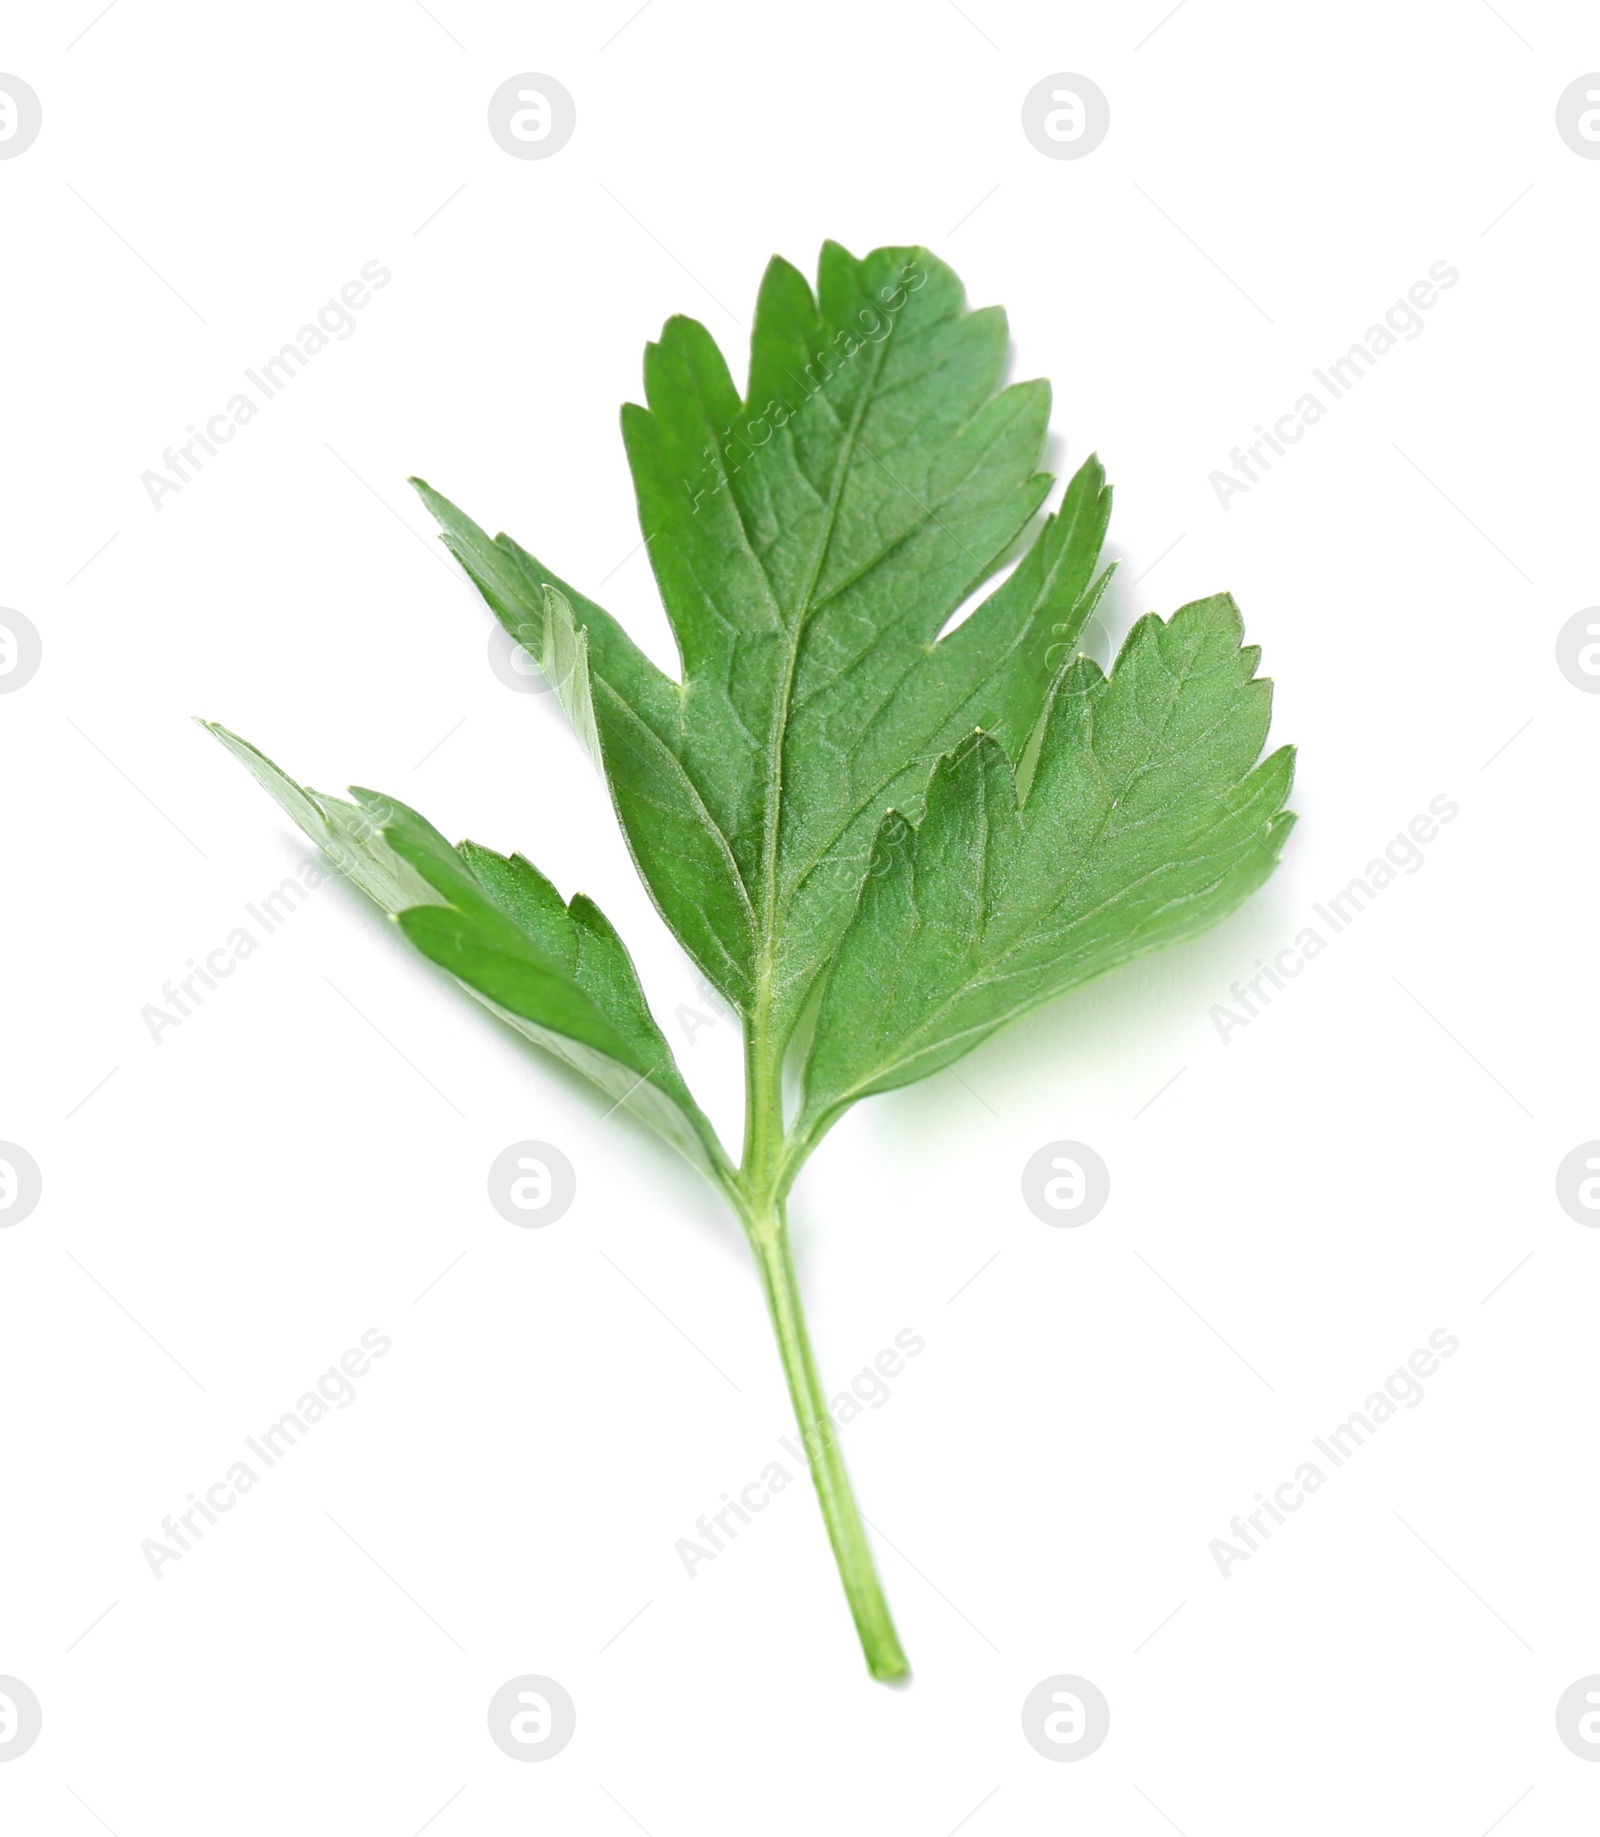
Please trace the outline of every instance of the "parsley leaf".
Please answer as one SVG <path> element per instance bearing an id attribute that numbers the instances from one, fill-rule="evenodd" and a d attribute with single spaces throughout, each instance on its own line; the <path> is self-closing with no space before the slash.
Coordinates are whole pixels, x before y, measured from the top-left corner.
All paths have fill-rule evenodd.
<path id="1" fill-rule="evenodd" d="M 298 786 L 263 754 L 216 723 L 202 723 L 244 764 L 301 828 L 358 886 L 394 917 L 407 938 L 509 1025 L 595 1082 L 616 1105 L 631 1110 L 719 1183 L 732 1171 L 715 1132 L 687 1088 L 644 996 L 625 945 L 598 907 L 581 893 L 567 904 L 543 875 L 520 855 L 504 857 L 469 840 L 455 850 L 431 824 L 406 806 L 367 790 L 353 790 L 354 805 Z"/>
<path id="2" fill-rule="evenodd" d="M 1135 626 L 1109 679 L 1089 659 L 1078 659 L 1056 680 L 1025 799 L 1003 748 L 979 731 L 939 763 L 917 828 L 895 811 L 885 816 L 861 898 L 828 977 L 807 1064 L 802 1134 L 812 1139 L 851 1102 L 937 1072 L 1015 1016 L 1139 954 L 1192 936 L 1232 910 L 1270 875 L 1294 819 L 1282 811 L 1293 767 L 1286 747 L 1258 765 L 1270 714 L 1270 684 L 1253 678 L 1259 651 L 1241 647 L 1242 623 L 1229 595 L 1184 606 L 1166 625 L 1152 614 Z"/>
<path id="3" fill-rule="evenodd" d="M 606 781 L 627 846 L 657 907 L 689 956 L 739 1011 L 746 1041 L 744 1153 L 736 1167 L 686 1087 L 617 933 L 583 895 L 566 903 L 528 861 L 465 843 L 454 849 L 414 811 L 358 790 L 353 805 L 304 790 L 225 728 L 212 730 L 427 956 L 528 1037 L 579 1069 L 683 1151 L 726 1194 L 751 1243 L 836 1562 L 872 1674 L 907 1675 L 806 1335 L 784 1211 L 795 1177 L 828 1128 L 853 1102 L 936 1072 L 1017 1015 L 1140 954 L 1189 937 L 1231 911 L 1272 872 L 1289 830 L 1290 748 L 1263 757 L 1271 700 L 1231 599 L 1222 594 L 1137 623 L 1108 677 L 1075 648 L 1111 577 L 1100 561 L 1112 497 L 1095 457 L 1078 468 L 1053 516 L 1038 518 L 1053 479 L 1038 469 L 1050 404 L 1044 382 L 1002 385 L 1009 344 L 1003 312 L 967 309 L 957 276 L 924 249 L 890 247 L 861 258 L 825 244 L 815 291 L 787 261 L 774 259 L 759 290 L 744 397 L 706 329 L 675 317 L 645 353 L 644 402 L 622 411 L 642 530 L 680 657 L 676 678 L 657 668 L 607 612 L 506 535 L 492 537 L 422 480 L 413 481 L 488 607 L 542 668 Z M 784 1102 L 788 1059 L 803 1059 L 799 1107 Z M 963 619 L 954 615 L 1014 558 L 1016 565 Z"/>

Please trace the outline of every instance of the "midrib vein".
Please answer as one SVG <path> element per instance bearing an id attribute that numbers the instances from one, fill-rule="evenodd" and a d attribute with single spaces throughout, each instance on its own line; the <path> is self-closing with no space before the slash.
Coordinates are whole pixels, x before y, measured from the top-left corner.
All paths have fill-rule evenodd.
<path id="1" fill-rule="evenodd" d="M 762 856 L 762 920 L 758 944 L 757 1004 L 770 1001 L 773 952 L 776 938 L 777 850 L 782 801 L 784 748 L 799 652 L 813 607 L 812 598 L 828 555 L 861 427 L 873 398 L 893 334 L 893 322 L 890 334 L 876 347 L 873 365 L 856 410 L 846 428 L 829 493 L 824 522 L 796 609 L 769 741 L 768 793 Z"/>

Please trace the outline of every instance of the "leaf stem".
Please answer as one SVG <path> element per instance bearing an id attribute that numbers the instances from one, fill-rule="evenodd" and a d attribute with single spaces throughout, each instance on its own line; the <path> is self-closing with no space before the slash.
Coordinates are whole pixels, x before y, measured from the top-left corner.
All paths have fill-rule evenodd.
<path id="1" fill-rule="evenodd" d="M 892 1682 L 909 1676 L 910 1668 L 893 1624 L 838 1444 L 838 1431 L 829 1412 L 809 1342 L 781 1202 L 774 1201 L 762 1211 L 747 1215 L 746 1224 L 758 1266 L 804 1449 L 845 1592 L 872 1677 Z"/>
<path id="2" fill-rule="evenodd" d="M 784 1043 L 774 1028 L 770 967 L 758 977 L 745 1029 L 746 1087 L 745 1139 L 742 1166 L 723 1184 L 741 1219 L 755 1255 L 802 1444 L 845 1593 L 872 1677 L 888 1682 L 907 1678 L 911 1672 L 892 1621 L 838 1443 L 838 1433 L 815 1365 L 788 1239 L 784 1200 L 809 1147 L 785 1135 L 782 1078 Z"/>

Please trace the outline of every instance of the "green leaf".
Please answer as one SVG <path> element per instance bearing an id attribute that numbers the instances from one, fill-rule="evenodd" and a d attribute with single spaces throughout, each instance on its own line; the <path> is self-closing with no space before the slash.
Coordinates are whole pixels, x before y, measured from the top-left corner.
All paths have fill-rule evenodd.
<path id="1" fill-rule="evenodd" d="M 455 848 L 416 811 L 370 790 L 353 789 L 354 805 L 299 786 L 250 744 L 215 723 L 204 723 L 338 866 L 394 918 L 413 944 L 518 1031 L 598 1084 L 618 1106 L 628 1107 L 718 1182 L 729 1171 L 725 1152 L 682 1078 L 667 1042 L 651 1015 L 626 948 L 597 906 L 581 893 L 566 904 L 549 881 L 520 855 L 505 857 L 469 841 Z"/>
<path id="2" fill-rule="evenodd" d="M 1284 747 L 1258 765 L 1270 714 L 1270 682 L 1253 678 L 1259 652 L 1241 645 L 1242 623 L 1230 597 L 1221 595 L 1185 606 L 1166 624 L 1151 614 L 1134 628 L 1109 678 L 1084 659 L 1061 673 L 1044 721 L 1036 768 L 1023 803 L 1011 762 L 997 740 L 978 732 L 940 762 L 917 827 L 891 811 L 880 829 L 871 872 L 825 985 L 806 1069 L 802 1136 L 810 1138 L 856 1099 L 939 1071 L 1008 1020 L 1135 956 L 1192 936 L 1236 908 L 1273 870 L 1293 820 L 1282 808 L 1291 780 L 1292 750 Z"/>
<path id="3" fill-rule="evenodd" d="M 621 414 L 642 531 L 678 652 L 675 676 L 650 661 L 611 615 L 505 534 L 493 538 L 420 479 L 413 482 L 492 612 L 541 667 L 607 785 L 626 844 L 661 915 L 704 974 L 742 1013 L 746 1090 L 744 1156 L 734 1169 L 683 1083 L 618 937 L 582 895 L 567 903 L 524 859 L 447 841 L 415 813 L 361 791 L 352 805 L 303 790 L 242 741 L 212 730 L 398 922 L 415 945 L 496 1012 L 644 1116 L 711 1176 L 738 1215 L 752 1249 L 823 1518 L 870 1672 L 887 1680 L 908 1675 L 806 1330 L 784 1208 L 796 1175 L 829 1126 L 854 1100 L 935 1072 L 1015 1016 L 1139 954 L 1191 936 L 1230 911 L 1271 873 L 1289 830 L 1290 749 L 1263 758 L 1271 699 L 1225 594 L 1139 621 L 1108 678 L 1077 647 L 1111 575 L 1100 563 L 1112 498 L 1096 457 L 1079 466 L 1053 516 L 1039 514 L 1054 481 L 1039 469 L 1051 397 L 1044 382 L 1005 383 L 1007 324 L 999 309 L 968 310 L 957 276 L 923 248 L 882 248 L 861 259 L 826 243 L 815 290 L 788 262 L 774 258 L 759 289 L 743 392 L 705 327 L 673 317 L 644 355 L 644 400 Z M 803 1016 L 812 1017 L 797 1115 L 785 1110 L 784 1066 Z"/>
<path id="4" fill-rule="evenodd" d="M 623 425 L 647 545 L 681 655 L 682 682 L 672 683 L 639 656 L 610 618 L 504 536 L 494 539 L 424 486 L 447 541 L 505 625 L 540 657 L 551 615 L 537 589 L 554 585 L 588 633 L 592 700 L 603 763 L 629 847 L 663 916 L 707 975 L 773 1041 L 784 1042 L 849 920 L 885 802 L 915 809 L 936 758 L 978 721 L 1020 745 L 1035 724 L 1058 658 L 1069 653 L 1105 582 L 1094 575 L 1111 502 L 1098 461 L 1087 462 L 1006 583 L 942 639 L 949 617 L 1003 562 L 1052 482 L 1039 470 L 1050 395 L 1043 382 L 1000 387 L 1007 351 L 1006 319 L 998 309 L 967 312 L 957 277 L 923 249 L 882 249 L 862 260 L 826 244 L 816 295 L 793 266 L 775 259 L 760 290 L 744 402 L 707 330 L 675 317 L 645 354 L 645 406 L 624 408 Z"/>

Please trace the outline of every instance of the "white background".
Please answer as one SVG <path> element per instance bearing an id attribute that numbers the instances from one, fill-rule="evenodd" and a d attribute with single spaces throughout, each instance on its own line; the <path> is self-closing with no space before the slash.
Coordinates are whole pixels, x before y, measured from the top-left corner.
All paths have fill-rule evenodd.
<path id="1" fill-rule="evenodd" d="M 0 595 L 44 634 L 38 678 L 0 703 L 8 972 L 0 1129 L 41 1163 L 44 1201 L 0 1241 L 5 1493 L 0 1668 L 39 1693 L 45 1733 L 0 1779 L 0 1819 L 16 1833 L 696 1831 L 1119 1832 L 1572 1831 L 1592 1823 L 1600 1779 L 1555 1737 L 1557 1695 L 1600 1665 L 1594 1546 L 1595 1300 L 1600 1240 L 1556 1205 L 1555 1165 L 1599 1129 L 1594 1060 L 1594 700 L 1557 673 L 1554 633 L 1595 591 L 1597 195 L 1600 171 L 1557 138 L 1555 97 L 1600 60 L 1589 10 L 1525 0 L 1298 9 L 1207 0 L 1151 7 L 651 5 L 603 7 L 118 4 L 82 3 L 11 13 L 0 59 L 43 99 L 39 142 L 0 170 L 5 378 Z M 139 1013 L 308 852 L 282 816 L 188 717 L 221 718 L 314 785 L 372 784 L 596 897 L 627 937 L 692 1084 L 732 1134 L 740 1098 L 733 1022 L 682 1034 L 696 982 L 635 881 L 600 787 L 550 699 L 510 694 L 486 667 L 487 618 L 402 481 L 414 470 L 590 590 L 670 663 L 616 428 L 646 341 L 674 310 L 703 318 L 741 372 L 752 297 L 773 250 L 811 270 L 825 236 L 853 248 L 924 241 L 1012 318 L 1016 374 L 1053 380 L 1058 470 L 1098 449 L 1117 490 L 1110 627 L 1227 586 L 1279 687 L 1274 736 L 1300 743 L 1299 827 L 1272 884 L 1212 935 L 1046 1009 L 944 1075 L 851 1115 L 802 1178 L 791 1208 L 820 1363 L 837 1388 L 906 1326 L 928 1343 L 845 1446 L 916 1678 L 897 1691 L 866 1678 L 810 1493 L 795 1486 L 691 1583 L 673 1544 L 771 1458 L 788 1410 L 749 1260 L 731 1220 L 685 1163 L 485 1018 L 341 884 L 323 889 L 159 1046 Z M 139 1548 L 372 1326 L 394 1345 L 338 1410 L 157 1582 Z M 393 283 L 188 486 L 153 510 L 139 477 L 373 258 Z M 1268 1011 L 1223 1044 L 1208 1011 L 1440 793 L 1461 815 Z M 1461 1350 L 1284 1528 L 1224 1581 L 1207 1547 L 1441 1326 Z M 1442 259 L 1461 281 L 1265 479 L 1222 510 L 1207 477 Z M 489 1161 L 525 1136 L 561 1144 L 579 1171 L 576 1205 L 547 1231 L 505 1225 L 484 1196 Z M 548 1765 L 514 1765 L 486 1736 L 490 1693 L 524 1671 L 558 1678 L 578 1704 L 577 1738 Z M 1021 1203 L 1023 1161 L 1061 1137 L 1093 1143 L 1113 1170 L 1111 1204 L 1083 1230 L 1047 1229 Z M 1110 1739 L 1081 1765 L 1051 1765 L 1022 1740 L 1022 1697 L 1059 1671 L 1092 1678 L 1112 1704 Z M 554 159 L 515 161 L 486 132 L 489 93 L 523 70 L 555 74 L 577 99 L 577 134 Z M 1087 73 L 1111 99 L 1110 136 L 1085 160 L 1047 160 L 1020 131 L 1021 97 L 1056 71 Z"/>

